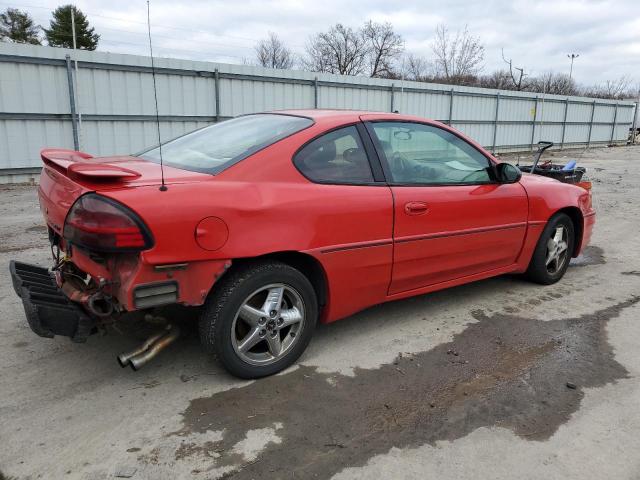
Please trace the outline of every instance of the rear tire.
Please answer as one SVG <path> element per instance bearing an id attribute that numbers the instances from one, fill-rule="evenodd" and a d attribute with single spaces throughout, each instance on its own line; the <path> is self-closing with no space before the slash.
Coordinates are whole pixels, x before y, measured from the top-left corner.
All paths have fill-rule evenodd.
<path id="1" fill-rule="evenodd" d="M 563 277 L 568 267 L 575 244 L 575 229 L 572 221 L 569 216 L 563 213 L 559 213 L 550 218 L 541 235 L 535 249 L 525 276 L 530 280 L 539 284 L 548 285 L 555 283 Z"/>
<path id="2" fill-rule="evenodd" d="M 304 274 L 290 266 L 280 262 L 266 260 L 240 266 L 231 271 L 216 283 L 206 302 L 199 324 L 201 342 L 207 351 L 213 353 L 228 372 L 238 377 L 246 379 L 259 378 L 277 373 L 294 363 L 307 347 L 316 325 L 318 314 L 317 298 L 312 285 Z"/>

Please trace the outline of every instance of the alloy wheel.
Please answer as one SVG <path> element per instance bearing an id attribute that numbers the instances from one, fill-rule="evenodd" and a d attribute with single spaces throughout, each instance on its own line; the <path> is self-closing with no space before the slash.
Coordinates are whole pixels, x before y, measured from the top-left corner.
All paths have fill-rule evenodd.
<path id="1" fill-rule="evenodd" d="M 545 264 L 548 272 L 553 275 L 562 269 L 568 257 L 568 233 L 566 228 L 562 225 L 558 225 L 549 239 L 547 243 L 547 251 Z"/>
<path id="2" fill-rule="evenodd" d="M 288 353 L 300 338 L 300 333 L 305 321 L 305 308 L 301 295 L 291 286 L 284 284 L 269 284 L 255 291 L 245 299 L 236 313 L 231 330 L 231 340 L 235 352 L 243 361 L 252 365 L 268 365 L 277 361 Z"/>

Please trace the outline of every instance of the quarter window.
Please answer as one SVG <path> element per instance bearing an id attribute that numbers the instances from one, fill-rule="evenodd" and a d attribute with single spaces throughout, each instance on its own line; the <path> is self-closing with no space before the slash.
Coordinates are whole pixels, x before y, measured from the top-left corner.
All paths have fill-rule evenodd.
<path id="1" fill-rule="evenodd" d="M 373 182 L 373 178 L 368 158 L 358 132 L 355 126 L 348 126 L 328 133 L 314 140 L 301 149 L 294 158 L 294 163 L 303 175 L 312 181 L 320 183 L 357 184 L 367 184 Z"/>
<path id="2" fill-rule="evenodd" d="M 407 122 L 376 122 L 371 125 L 383 149 L 393 183 L 410 184 L 467 184 L 486 183 L 492 181 L 489 174 L 490 162 L 486 157 L 465 141 L 448 131 L 432 126 Z"/>

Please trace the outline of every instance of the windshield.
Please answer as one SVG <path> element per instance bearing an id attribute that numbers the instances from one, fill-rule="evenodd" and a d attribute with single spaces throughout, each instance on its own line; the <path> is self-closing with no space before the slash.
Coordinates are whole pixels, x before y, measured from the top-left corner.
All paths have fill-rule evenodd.
<path id="1" fill-rule="evenodd" d="M 307 118 L 288 115 L 274 114 L 258 114 L 244 116 L 218 123 L 187 134 L 163 144 L 162 149 L 163 164 L 188 170 L 215 174 L 258 151 L 288 136 L 312 125 L 313 121 Z M 138 154 L 142 158 L 156 163 L 160 162 L 160 149 L 156 147 Z"/>

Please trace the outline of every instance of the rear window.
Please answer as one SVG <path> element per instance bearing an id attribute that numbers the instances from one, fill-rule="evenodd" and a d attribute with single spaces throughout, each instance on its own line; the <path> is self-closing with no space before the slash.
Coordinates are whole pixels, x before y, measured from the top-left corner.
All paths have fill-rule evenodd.
<path id="1" fill-rule="evenodd" d="M 218 123 L 190 133 L 162 144 L 163 164 L 183 169 L 215 174 L 260 150 L 288 136 L 306 128 L 314 124 L 311 119 L 289 115 L 273 114 L 259 114 L 244 116 Z M 156 163 L 160 163 L 160 148 L 156 147 L 138 154 L 137 156 Z"/>

